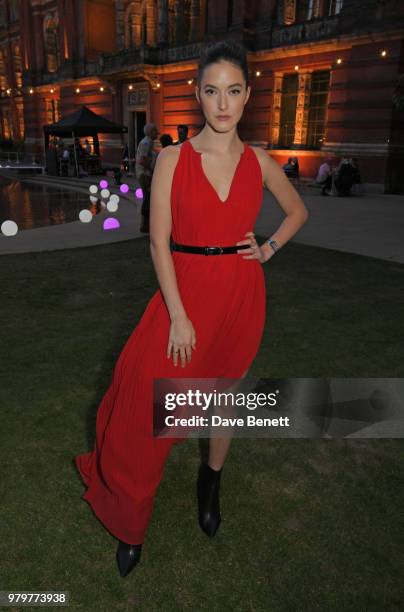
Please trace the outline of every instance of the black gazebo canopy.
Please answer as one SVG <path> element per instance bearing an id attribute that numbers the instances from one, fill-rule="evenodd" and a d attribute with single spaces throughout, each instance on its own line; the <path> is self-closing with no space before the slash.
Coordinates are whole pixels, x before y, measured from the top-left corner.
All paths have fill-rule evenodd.
<path id="1" fill-rule="evenodd" d="M 98 133 L 127 133 L 127 127 L 121 125 L 113 122 L 106 118 L 93 112 L 87 106 L 82 106 L 79 110 L 65 117 L 55 124 L 44 125 L 45 150 L 49 148 L 49 139 L 50 135 L 65 137 L 71 136 L 76 137 L 93 136 L 95 152 L 99 153 L 99 148 Z"/>
<path id="2" fill-rule="evenodd" d="M 93 140 L 95 154 L 99 156 L 99 146 L 98 133 L 127 133 L 128 129 L 124 126 L 113 122 L 106 118 L 93 112 L 87 106 L 82 106 L 79 110 L 65 117 L 58 122 L 53 124 L 44 125 L 45 155 L 49 147 L 49 139 L 51 135 L 62 137 L 77 137 L 92 136 Z M 76 147 L 74 145 L 74 152 L 76 171 L 78 176 L 78 167 Z"/>

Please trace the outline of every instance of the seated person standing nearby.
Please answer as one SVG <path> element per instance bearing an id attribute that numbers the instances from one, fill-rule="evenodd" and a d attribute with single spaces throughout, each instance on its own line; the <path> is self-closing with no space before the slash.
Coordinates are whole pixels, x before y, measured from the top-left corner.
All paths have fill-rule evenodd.
<path id="1" fill-rule="evenodd" d="M 322 186 L 321 195 L 328 195 L 330 194 L 326 191 L 331 189 L 332 185 L 332 158 L 326 158 L 319 168 L 317 176 L 315 180 L 317 184 Z"/>

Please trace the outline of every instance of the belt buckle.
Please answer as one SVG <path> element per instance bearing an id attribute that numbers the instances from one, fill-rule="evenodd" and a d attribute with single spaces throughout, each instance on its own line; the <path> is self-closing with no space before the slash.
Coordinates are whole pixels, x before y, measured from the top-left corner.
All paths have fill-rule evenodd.
<path id="1" fill-rule="evenodd" d="M 205 255 L 212 255 L 219 254 L 219 255 L 223 253 L 223 249 L 220 247 L 205 247 Z"/>

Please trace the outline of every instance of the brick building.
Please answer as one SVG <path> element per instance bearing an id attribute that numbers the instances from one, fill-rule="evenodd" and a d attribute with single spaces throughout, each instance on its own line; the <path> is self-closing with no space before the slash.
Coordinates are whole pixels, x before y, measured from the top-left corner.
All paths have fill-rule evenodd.
<path id="1" fill-rule="evenodd" d="M 242 42 L 248 50 L 253 92 L 239 126 L 240 138 L 263 147 L 281 164 L 291 155 L 298 155 L 302 176 L 314 176 L 324 156 L 339 157 L 345 155 L 357 157 L 364 183 L 378 192 L 404 193 L 404 130 L 403 91 L 404 55 L 404 2 L 398 0 L 217 0 L 0 0 L 0 107 L 1 137 L 16 140 L 24 138 L 26 150 L 40 150 L 43 146 L 43 124 L 54 122 L 85 104 L 93 111 L 128 126 L 129 147 L 133 150 L 142 137 L 144 122 L 155 121 L 161 133 L 169 133 L 176 139 L 176 124 L 187 123 L 190 137 L 203 126 L 203 118 L 194 94 L 196 68 L 201 46 L 208 41 L 231 38 Z M 106 160 L 115 161 L 121 157 L 123 136 L 100 135 L 101 152 Z"/>

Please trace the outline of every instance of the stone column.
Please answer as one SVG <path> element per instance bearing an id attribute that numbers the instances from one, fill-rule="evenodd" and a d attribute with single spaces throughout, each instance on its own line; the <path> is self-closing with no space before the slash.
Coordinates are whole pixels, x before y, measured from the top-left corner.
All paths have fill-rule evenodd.
<path id="1" fill-rule="evenodd" d="M 274 75 L 273 98 L 272 115 L 272 133 L 270 142 L 273 148 L 279 143 L 280 129 L 281 104 L 282 100 L 282 86 L 283 74 L 279 72 L 275 72 Z"/>
<path id="2" fill-rule="evenodd" d="M 298 90 L 296 111 L 295 132 L 293 144 L 293 148 L 298 148 L 303 147 L 307 144 L 308 123 L 310 98 L 311 80 L 311 72 L 307 71 L 303 71 L 298 73 Z"/>

